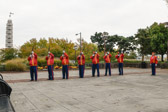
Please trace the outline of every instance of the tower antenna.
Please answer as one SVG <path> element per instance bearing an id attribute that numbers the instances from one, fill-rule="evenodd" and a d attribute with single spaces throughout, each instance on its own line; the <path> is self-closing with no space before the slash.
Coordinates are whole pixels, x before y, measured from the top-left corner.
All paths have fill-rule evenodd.
<path id="1" fill-rule="evenodd" d="M 10 17 L 15 14 L 11 12 L 10 11 L 9 17 Z"/>

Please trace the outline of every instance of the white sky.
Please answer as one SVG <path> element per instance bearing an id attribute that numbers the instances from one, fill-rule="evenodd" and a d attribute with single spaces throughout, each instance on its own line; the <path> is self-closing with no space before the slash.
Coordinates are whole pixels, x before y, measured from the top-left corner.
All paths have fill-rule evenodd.
<path id="1" fill-rule="evenodd" d="M 67 38 L 74 41 L 79 37 L 74 35 L 79 32 L 82 32 L 82 36 L 86 41 L 90 42 L 90 36 L 96 32 L 100 32 L 107 31 L 111 35 L 116 34 L 126 36 L 130 36 L 135 34 L 139 28 L 146 28 L 144 27 L 149 26 L 154 22 L 164 22 L 168 21 L 168 9 L 164 0 L 0 0 L 0 48 L 3 48 L 5 45 L 5 37 L 6 23 L 8 19 L 9 12 L 13 12 L 15 13 L 12 18 L 14 26 L 14 47 L 19 46 L 32 38 L 40 39 L 42 37 L 48 38 L 49 37 Z"/>

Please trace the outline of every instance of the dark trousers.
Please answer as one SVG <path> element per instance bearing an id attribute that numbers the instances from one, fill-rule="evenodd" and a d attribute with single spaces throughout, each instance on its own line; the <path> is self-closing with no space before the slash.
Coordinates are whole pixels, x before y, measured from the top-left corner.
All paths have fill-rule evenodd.
<path id="1" fill-rule="evenodd" d="M 151 65 L 152 71 L 152 75 L 156 75 L 156 70 L 155 63 L 152 63 Z"/>
<path id="2" fill-rule="evenodd" d="M 48 75 L 49 73 L 48 78 L 50 80 L 54 80 L 54 71 L 53 73 L 54 66 L 53 65 L 49 65 L 48 68 Z"/>
<path id="3" fill-rule="evenodd" d="M 68 66 L 69 65 L 63 65 L 62 68 L 63 79 L 65 79 L 66 76 L 66 80 L 67 79 L 69 78 L 69 74 L 68 71 L 69 73 Z M 66 74 L 67 75 L 65 75 L 65 74 Z"/>
<path id="4" fill-rule="evenodd" d="M 106 66 L 105 75 L 107 75 L 107 71 L 109 68 L 109 74 L 111 77 L 111 63 L 106 63 Z"/>
<path id="5" fill-rule="evenodd" d="M 97 69 L 97 76 L 99 77 L 100 76 L 99 71 L 99 64 L 92 64 L 92 75 L 94 78 L 95 74 L 95 69 Z"/>
<path id="6" fill-rule="evenodd" d="M 79 65 L 79 77 L 82 78 L 84 77 L 84 65 Z"/>
<path id="7" fill-rule="evenodd" d="M 85 69 L 85 63 L 84 65 L 84 71 L 83 75 L 84 77 Z"/>
<path id="8" fill-rule="evenodd" d="M 123 75 L 123 63 L 119 63 L 118 65 L 119 71 L 119 75 Z"/>
<path id="9" fill-rule="evenodd" d="M 35 75 L 35 79 L 37 82 L 37 74 L 38 76 L 37 71 L 37 66 L 31 66 L 30 69 L 30 74 L 31 80 L 34 80 L 34 73 Z"/>

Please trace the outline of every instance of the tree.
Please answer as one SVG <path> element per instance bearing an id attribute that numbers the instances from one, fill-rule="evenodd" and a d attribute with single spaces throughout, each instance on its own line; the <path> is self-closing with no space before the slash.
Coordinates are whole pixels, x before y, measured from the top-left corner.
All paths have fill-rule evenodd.
<path id="1" fill-rule="evenodd" d="M 120 37 L 122 36 L 114 35 L 113 36 L 109 36 L 107 39 L 106 44 L 106 49 L 111 52 L 114 52 L 115 51 L 114 48 L 116 45 L 119 40 L 120 42 Z"/>
<path id="2" fill-rule="evenodd" d="M 98 45 L 98 47 L 99 51 L 103 51 L 104 49 L 104 45 L 105 43 L 106 51 L 114 52 L 114 48 L 117 44 L 119 51 L 123 50 L 124 53 L 126 50 L 132 50 L 132 51 L 136 49 L 135 42 L 135 38 L 132 36 L 125 38 L 127 37 L 121 36 L 116 35 L 108 36 L 105 42 L 104 41 L 104 37 L 102 37 L 102 33 L 101 32 L 99 33 L 96 32 L 94 36 L 91 36 L 91 40 L 93 43 L 97 43 Z"/>
<path id="3" fill-rule="evenodd" d="M 4 61 L 13 59 L 18 57 L 18 50 L 14 48 L 8 48 L 4 49 L 1 49 L 0 55 L 1 59 L 0 61 Z"/>
<path id="4" fill-rule="evenodd" d="M 162 62 L 164 61 L 163 57 L 167 50 L 168 33 L 168 29 L 166 28 L 164 24 L 159 24 L 155 22 L 154 24 L 150 26 L 150 30 L 151 42 L 152 50 L 158 54 L 161 54 L 161 58 Z"/>
<path id="5" fill-rule="evenodd" d="M 136 59 L 137 58 L 137 54 L 134 52 L 130 52 L 129 56 L 128 54 L 125 54 L 125 59 Z"/>
<path id="6" fill-rule="evenodd" d="M 138 31 L 136 35 L 135 33 L 136 44 L 141 47 L 138 48 L 138 52 L 142 55 L 142 63 L 144 60 L 144 56 L 151 53 L 151 48 L 150 44 L 151 40 L 149 32 L 149 29 L 147 28 L 145 29 L 138 29 Z"/>
<path id="7" fill-rule="evenodd" d="M 32 38 L 31 40 L 25 43 L 20 47 L 20 51 L 19 56 L 23 58 L 24 57 L 25 57 L 29 56 L 32 50 L 33 47 L 35 51 L 35 49 L 39 47 L 37 47 L 37 42 L 36 38 Z"/>
<path id="8" fill-rule="evenodd" d="M 96 32 L 93 36 L 90 37 L 92 38 L 90 38 L 92 42 L 93 43 L 97 43 L 98 47 L 99 52 L 100 51 L 103 51 L 104 49 L 104 40 L 102 36 L 102 33 L 101 32 L 99 33 Z M 106 45 L 107 45 L 107 44 L 106 43 Z"/>
<path id="9" fill-rule="evenodd" d="M 122 36 L 119 36 L 118 43 L 117 41 L 118 50 L 121 51 L 126 52 L 124 51 L 129 50 L 134 51 L 136 48 L 135 44 L 136 40 L 135 42 L 135 37 L 131 36 L 130 37 L 126 37 L 126 38 Z"/>
<path id="10" fill-rule="evenodd" d="M 98 47 L 98 49 L 100 52 L 104 50 L 104 45 L 105 43 L 105 47 L 106 51 L 110 51 L 110 52 L 114 51 L 114 48 L 117 43 L 121 40 L 122 36 L 115 35 L 106 37 L 106 38 L 103 37 L 101 32 L 99 33 L 96 32 L 94 36 L 91 36 L 91 39 L 92 43 L 97 43 Z"/>

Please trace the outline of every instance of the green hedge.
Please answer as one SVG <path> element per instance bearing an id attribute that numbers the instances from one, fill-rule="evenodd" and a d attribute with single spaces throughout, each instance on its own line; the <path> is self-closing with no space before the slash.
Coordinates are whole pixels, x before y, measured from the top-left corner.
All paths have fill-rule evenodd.
<path id="1" fill-rule="evenodd" d="M 47 61 L 45 59 L 39 58 L 38 59 L 38 66 L 43 67 L 47 66 Z M 57 66 L 61 66 L 62 64 L 61 65 L 61 60 L 56 60 L 55 58 L 54 63 L 54 65 Z"/>

